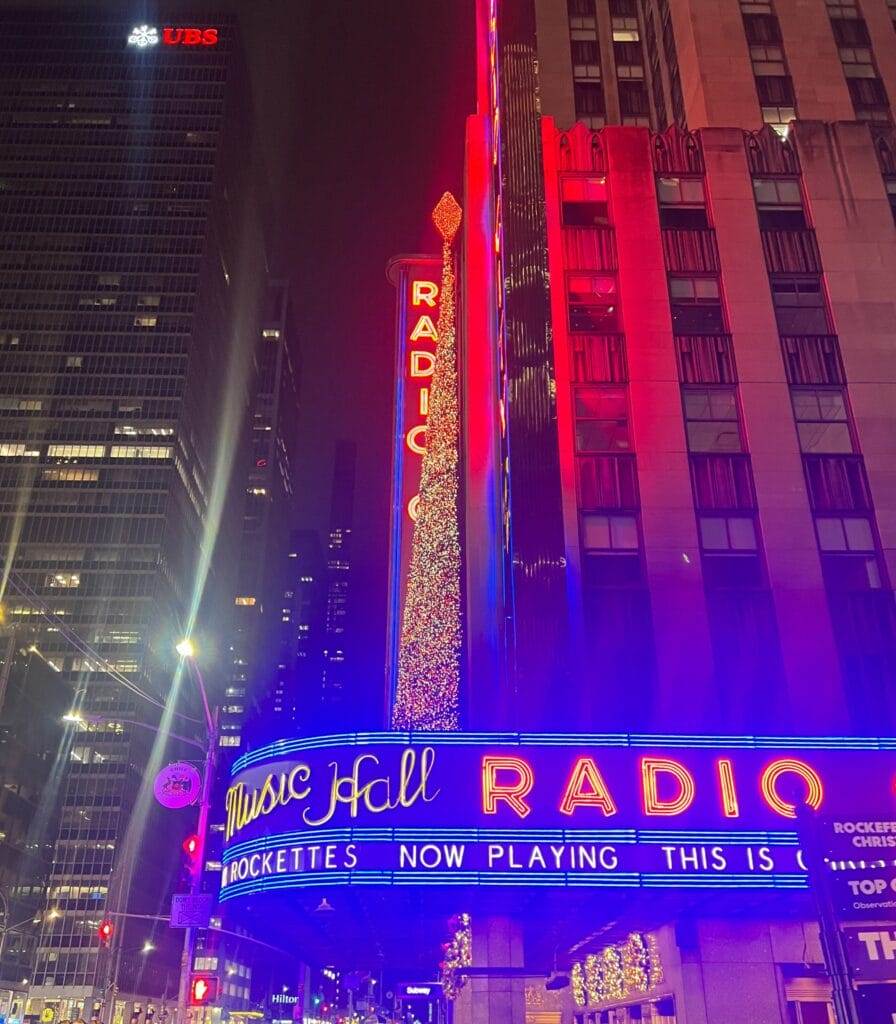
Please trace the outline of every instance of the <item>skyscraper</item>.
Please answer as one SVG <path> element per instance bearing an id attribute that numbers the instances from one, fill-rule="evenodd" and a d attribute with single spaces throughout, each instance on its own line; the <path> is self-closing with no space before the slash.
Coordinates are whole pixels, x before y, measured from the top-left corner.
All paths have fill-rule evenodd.
<path id="1" fill-rule="evenodd" d="M 352 673 L 349 620 L 349 608 L 352 562 L 352 530 L 354 518 L 357 447 L 354 442 L 341 440 L 336 443 L 334 458 L 325 570 L 325 602 L 323 634 L 321 684 L 318 698 L 320 721 L 335 724 L 339 722 L 351 697 Z"/>
<path id="2" fill-rule="evenodd" d="M 2 14 L 0 248 L 0 413 L 6 602 L 9 621 L 37 622 L 39 646 L 69 684 L 79 718 L 72 744 L 80 751 L 67 774 L 49 898 L 57 913 L 44 929 L 33 981 L 34 1007 L 51 1005 L 60 1017 L 95 1016 L 116 987 L 118 1016 L 128 996 L 147 997 L 175 993 L 162 939 L 138 921 L 117 918 L 109 950 L 97 939 L 97 926 L 106 914 L 163 912 L 171 886 L 169 865 L 177 844 L 136 843 L 139 822 L 125 838 L 153 738 L 131 722 L 153 726 L 171 693 L 176 663 L 172 646 L 191 623 L 208 636 L 225 623 L 229 564 L 211 556 L 217 538 L 233 535 L 225 484 L 241 427 L 264 263 L 250 169 L 251 121 L 236 22 L 134 24 L 116 15 L 31 10 Z M 159 954 L 140 956 L 139 941 L 154 936 Z"/>
<path id="3" fill-rule="evenodd" d="M 277 281 L 268 286 L 255 356 L 255 376 L 251 401 L 250 446 L 245 482 L 244 509 L 231 641 L 232 669 L 220 711 L 220 745 L 232 753 L 239 749 L 248 705 L 265 697 L 275 681 L 284 608 L 280 574 L 286 561 L 296 511 L 294 488 L 297 449 L 299 353 L 293 306 L 286 281 Z"/>

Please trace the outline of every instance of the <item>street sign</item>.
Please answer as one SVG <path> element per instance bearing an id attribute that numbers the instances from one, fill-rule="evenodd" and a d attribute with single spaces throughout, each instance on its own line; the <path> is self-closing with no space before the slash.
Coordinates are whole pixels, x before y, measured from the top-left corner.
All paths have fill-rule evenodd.
<path id="1" fill-rule="evenodd" d="M 179 928 L 208 927 L 214 905 L 214 895 L 210 893 L 204 893 L 194 894 L 185 893 L 172 895 L 170 923 L 171 928 Z"/>
<path id="2" fill-rule="evenodd" d="M 154 794 L 157 801 L 163 806 L 170 809 L 177 809 L 192 805 L 198 799 L 201 787 L 201 777 L 196 767 L 188 762 L 178 762 L 169 764 L 160 770 L 154 781 Z"/>

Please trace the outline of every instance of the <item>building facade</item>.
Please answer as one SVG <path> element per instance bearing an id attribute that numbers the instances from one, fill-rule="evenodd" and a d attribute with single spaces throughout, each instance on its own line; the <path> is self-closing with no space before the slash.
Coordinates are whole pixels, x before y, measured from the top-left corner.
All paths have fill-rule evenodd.
<path id="1" fill-rule="evenodd" d="M 478 114 L 467 122 L 463 306 L 467 687 L 469 729 L 710 735 L 888 735 L 894 723 L 893 464 L 896 442 L 894 337 L 896 234 L 892 212 L 894 11 L 885 3 L 622 2 L 597 0 L 494 2 L 479 4 Z M 542 986 L 473 978 L 456 1006 L 465 1021 L 830 1021 L 833 1011 L 813 906 L 802 896 L 730 899 L 714 906 L 668 891 L 620 910 L 613 900 L 592 903 L 590 923 L 565 951 L 573 983 L 568 993 L 542 993 Z M 510 911 L 472 924 L 472 965 L 523 970 L 533 922 Z M 607 983 L 602 964 L 619 962 L 632 934 L 664 950 L 663 980 Z"/>
<path id="2" fill-rule="evenodd" d="M 148 999 L 176 996 L 176 954 L 163 931 L 118 915 L 166 913 L 176 851 L 139 841 L 140 827 L 159 828 L 154 818 L 131 822 L 157 722 L 177 676 L 172 646 L 189 624 L 209 636 L 226 621 L 229 564 L 210 556 L 217 539 L 233 532 L 223 480 L 246 395 L 248 339 L 255 339 L 264 259 L 246 152 L 252 148 L 251 120 L 235 21 L 223 20 L 197 30 L 180 22 L 136 26 L 117 13 L 5 11 L 0 114 L 3 145 L 0 308 L 3 533 L 8 621 L 37 623 L 37 644 L 68 685 L 75 721 L 48 898 L 54 913 L 43 929 L 32 984 L 32 1011 L 90 1019 L 117 993 L 116 1020 L 131 997 L 148 1013 Z M 97 926 L 108 916 L 116 926 L 108 947 L 98 940 Z"/>

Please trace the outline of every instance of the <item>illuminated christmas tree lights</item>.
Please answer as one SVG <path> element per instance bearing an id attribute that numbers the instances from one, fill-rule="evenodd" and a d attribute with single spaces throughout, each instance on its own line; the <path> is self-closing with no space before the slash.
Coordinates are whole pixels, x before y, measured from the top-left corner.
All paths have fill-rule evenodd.
<path id="1" fill-rule="evenodd" d="M 462 210 L 452 195 L 446 191 L 433 211 L 433 221 L 442 238 L 442 276 L 434 370 L 430 386 L 425 453 L 422 460 L 420 490 L 403 615 L 398 661 L 397 683 L 392 719 L 394 729 L 455 730 L 459 727 L 459 692 L 461 640 L 459 523 L 458 502 L 459 418 L 455 309 L 455 278 L 453 242 L 461 221 Z"/>

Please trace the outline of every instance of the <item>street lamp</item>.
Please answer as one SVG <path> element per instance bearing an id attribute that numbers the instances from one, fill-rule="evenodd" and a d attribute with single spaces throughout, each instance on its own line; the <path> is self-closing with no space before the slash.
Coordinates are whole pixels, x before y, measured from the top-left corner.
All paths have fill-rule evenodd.
<path id="1" fill-rule="evenodd" d="M 187 637 L 178 642 L 175 649 L 182 658 L 194 659 L 196 652 L 195 647 L 191 639 Z"/>
<path id="2" fill-rule="evenodd" d="M 143 954 L 147 954 L 155 950 L 156 947 L 154 945 L 150 940 L 146 940 L 143 945 L 141 951 Z"/>

